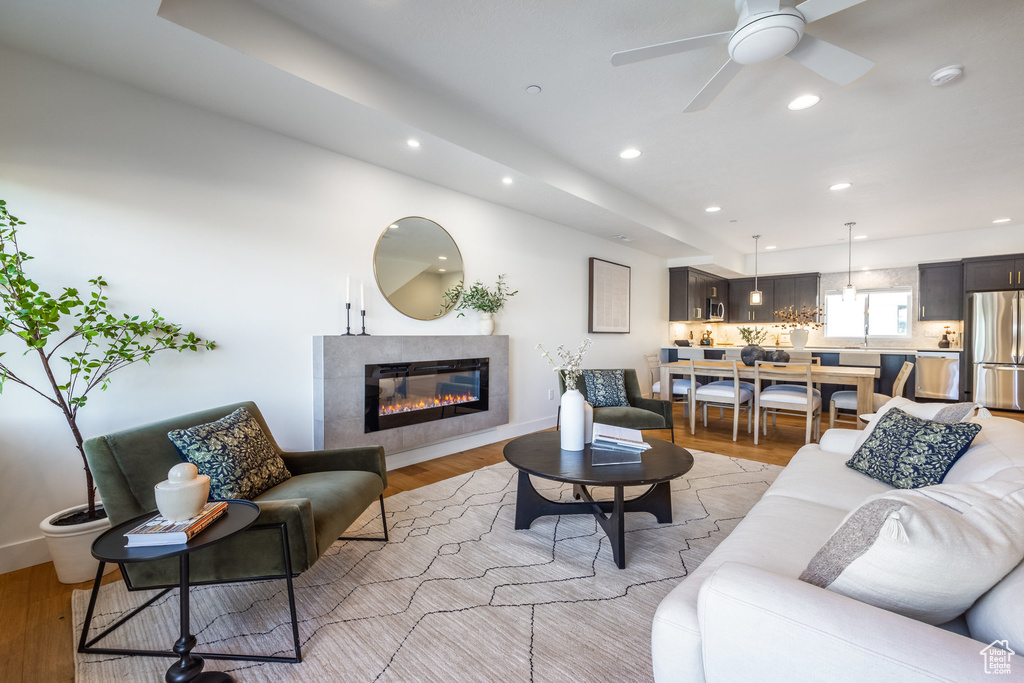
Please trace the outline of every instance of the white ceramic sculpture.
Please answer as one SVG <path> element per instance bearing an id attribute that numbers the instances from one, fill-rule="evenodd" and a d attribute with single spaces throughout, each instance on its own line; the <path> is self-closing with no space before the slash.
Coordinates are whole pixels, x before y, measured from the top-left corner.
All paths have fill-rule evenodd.
<path id="1" fill-rule="evenodd" d="M 158 509 L 161 515 L 172 521 L 184 521 L 197 515 L 202 509 L 208 498 L 210 486 L 210 478 L 206 475 L 199 475 L 196 466 L 190 463 L 181 463 L 171 468 L 168 473 L 168 479 L 155 485 L 155 496 Z"/>

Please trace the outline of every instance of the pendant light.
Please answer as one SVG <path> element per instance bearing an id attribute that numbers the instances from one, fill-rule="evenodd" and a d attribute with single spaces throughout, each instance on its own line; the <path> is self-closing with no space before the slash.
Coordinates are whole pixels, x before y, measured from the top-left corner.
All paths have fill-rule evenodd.
<path id="1" fill-rule="evenodd" d="M 857 291 L 855 287 L 852 283 L 852 228 L 857 224 L 854 222 L 849 222 L 845 224 L 848 228 L 849 233 L 848 238 L 849 249 L 848 252 L 848 283 L 842 293 L 842 300 L 845 302 L 851 302 L 856 300 Z"/>
<path id="2" fill-rule="evenodd" d="M 754 289 L 750 292 L 749 299 L 749 304 L 752 306 L 757 306 L 762 305 L 763 298 L 762 293 L 758 288 L 757 279 L 758 281 L 758 268 L 757 264 L 758 248 L 758 241 L 761 235 L 754 235 L 755 243 L 755 278 Z"/>

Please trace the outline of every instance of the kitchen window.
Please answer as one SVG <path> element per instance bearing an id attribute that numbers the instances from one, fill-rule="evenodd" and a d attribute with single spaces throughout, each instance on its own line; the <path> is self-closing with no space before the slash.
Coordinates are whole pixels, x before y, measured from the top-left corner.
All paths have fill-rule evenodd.
<path id="1" fill-rule="evenodd" d="M 825 292 L 825 337 L 838 338 L 909 337 L 911 333 L 909 313 L 912 302 L 912 289 L 908 287 L 859 291 L 854 301 L 843 301 L 841 292 Z"/>

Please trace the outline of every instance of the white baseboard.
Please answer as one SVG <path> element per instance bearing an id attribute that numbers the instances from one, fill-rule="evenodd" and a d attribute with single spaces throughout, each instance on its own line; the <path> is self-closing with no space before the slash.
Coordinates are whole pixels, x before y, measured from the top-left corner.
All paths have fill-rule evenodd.
<path id="1" fill-rule="evenodd" d="M 51 561 L 44 537 L 40 537 L 10 544 L 0 547 L 0 574 L 6 573 Z"/>

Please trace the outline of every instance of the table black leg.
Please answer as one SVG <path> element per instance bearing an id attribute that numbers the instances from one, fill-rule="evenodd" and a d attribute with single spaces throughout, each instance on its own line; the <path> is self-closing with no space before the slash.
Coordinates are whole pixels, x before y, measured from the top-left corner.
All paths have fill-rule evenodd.
<path id="1" fill-rule="evenodd" d="M 518 477 L 517 494 L 514 529 L 519 530 L 530 528 L 532 522 L 540 517 L 550 515 L 577 514 L 591 513 L 593 507 L 590 502 L 556 502 L 548 499 L 539 494 L 533 486 L 529 474 L 520 471 Z M 574 492 L 578 497 L 584 487 L 575 487 Z"/>
<path id="2" fill-rule="evenodd" d="M 172 649 L 180 657 L 179 661 L 172 665 L 165 674 L 165 682 L 170 683 L 234 683 L 234 679 L 228 674 L 221 672 L 202 672 L 204 661 L 201 657 L 190 655 L 197 641 L 190 631 L 189 576 L 189 553 L 180 554 L 180 637 Z"/>
<path id="3" fill-rule="evenodd" d="M 613 508 L 609 518 L 609 523 L 605 530 L 610 540 L 614 560 L 618 568 L 624 569 L 626 565 L 625 561 L 624 498 L 624 490 L 622 486 L 615 486 Z"/>

